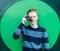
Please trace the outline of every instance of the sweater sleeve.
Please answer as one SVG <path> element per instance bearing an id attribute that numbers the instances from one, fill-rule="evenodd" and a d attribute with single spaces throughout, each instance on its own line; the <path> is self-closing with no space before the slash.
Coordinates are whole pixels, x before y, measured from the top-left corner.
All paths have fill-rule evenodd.
<path id="1" fill-rule="evenodd" d="M 14 33 L 13 32 L 13 37 L 14 39 L 18 39 L 21 35 L 22 33 L 22 29 L 24 26 L 24 24 L 22 22 L 16 29 Z"/>
<path id="2" fill-rule="evenodd" d="M 49 46 L 48 35 L 46 30 L 43 34 L 42 39 L 42 40 L 44 47 L 44 51 L 50 51 Z"/>

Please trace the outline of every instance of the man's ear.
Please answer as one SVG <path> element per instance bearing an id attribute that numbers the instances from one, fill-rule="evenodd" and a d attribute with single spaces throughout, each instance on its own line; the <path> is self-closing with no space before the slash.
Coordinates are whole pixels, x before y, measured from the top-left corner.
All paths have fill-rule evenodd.
<path id="1" fill-rule="evenodd" d="M 38 16 L 37 19 L 38 21 Z"/>

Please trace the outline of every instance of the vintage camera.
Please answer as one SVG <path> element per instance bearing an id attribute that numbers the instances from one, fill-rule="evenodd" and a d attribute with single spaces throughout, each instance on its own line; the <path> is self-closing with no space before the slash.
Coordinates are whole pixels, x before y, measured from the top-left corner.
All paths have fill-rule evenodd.
<path id="1" fill-rule="evenodd" d="M 30 21 L 30 16 L 25 16 L 26 20 L 29 21 Z"/>

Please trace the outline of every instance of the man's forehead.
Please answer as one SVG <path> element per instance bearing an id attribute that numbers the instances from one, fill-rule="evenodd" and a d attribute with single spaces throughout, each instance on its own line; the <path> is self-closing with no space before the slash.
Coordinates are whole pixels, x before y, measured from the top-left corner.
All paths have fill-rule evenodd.
<path id="1" fill-rule="evenodd" d="M 29 15 L 32 16 L 36 15 L 38 13 L 34 12 L 29 12 Z"/>

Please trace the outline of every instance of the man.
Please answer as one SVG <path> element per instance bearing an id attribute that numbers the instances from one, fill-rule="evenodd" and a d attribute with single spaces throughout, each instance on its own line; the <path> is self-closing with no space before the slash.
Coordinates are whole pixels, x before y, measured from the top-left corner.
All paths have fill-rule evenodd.
<path id="1" fill-rule="evenodd" d="M 13 35 L 14 40 L 15 39 L 18 39 L 21 35 L 22 34 L 24 42 L 23 41 L 23 46 L 22 50 L 25 51 L 42 51 L 42 43 L 44 46 L 44 51 L 49 51 L 49 46 L 48 37 L 46 29 L 42 27 L 37 24 L 38 17 L 37 10 L 35 9 L 31 9 L 27 11 L 27 15 L 28 15 L 30 20 L 28 21 L 30 21 L 30 25 L 26 26 L 24 26 L 25 22 L 27 21 L 26 17 L 23 17 L 21 24 L 18 26 Z"/>

